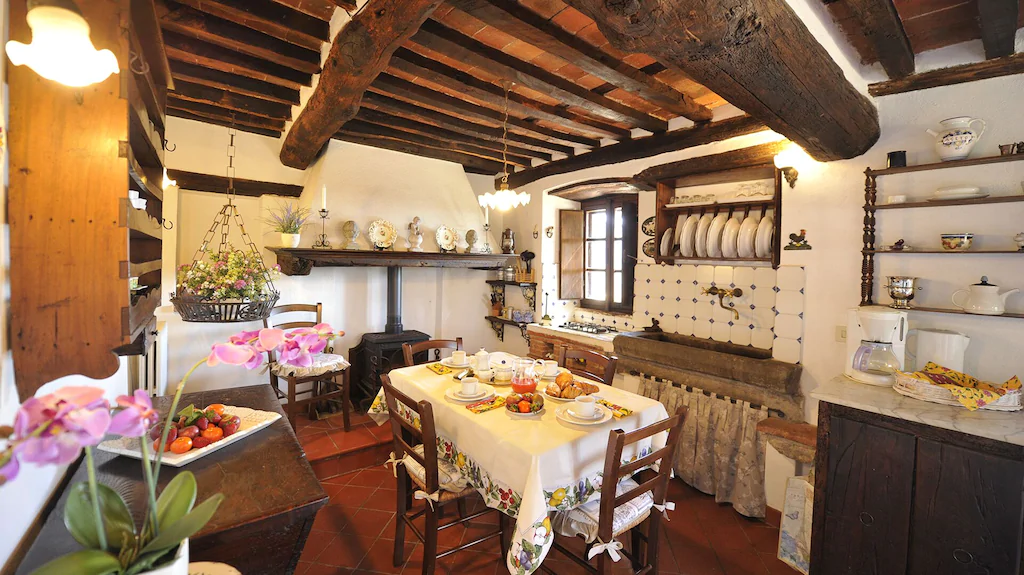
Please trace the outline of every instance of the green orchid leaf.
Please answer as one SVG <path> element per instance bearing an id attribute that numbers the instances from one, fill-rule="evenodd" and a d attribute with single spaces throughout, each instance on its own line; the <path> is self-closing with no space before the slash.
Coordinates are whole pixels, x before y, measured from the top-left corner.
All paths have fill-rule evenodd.
<path id="1" fill-rule="evenodd" d="M 202 529 L 211 518 L 224 498 L 224 494 L 216 494 L 195 507 L 195 509 L 177 521 L 165 527 L 161 527 L 160 533 L 141 550 L 142 555 L 168 549 L 177 545 L 183 540 L 190 537 Z"/>
<path id="2" fill-rule="evenodd" d="M 142 556 L 137 560 L 125 571 L 124 575 L 134 575 L 151 570 L 155 565 L 163 563 L 169 563 L 173 561 L 177 551 L 177 547 L 173 547 L 168 549 L 146 554 Z"/>
<path id="3" fill-rule="evenodd" d="M 65 555 L 49 562 L 33 571 L 31 575 L 66 575 L 70 574 L 81 575 L 106 575 L 116 573 L 122 568 L 117 558 L 109 553 L 93 549 L 88 549 Z"/>
<path id="4" fill-rule="evenodd" d="M 72 486 L 66 503 L 64 519 L 66 528 L 76 541 L 88 549 L 98 550 L 100 546 L 88 484 L 83 482 Z M 120 549 L 126 542 L 135 539 L 135 525 L 129 510 L 119 494 L 105 484 L 97 484 L 97 490 L 100 506 L 100 513 L 102 517 L 108 545 L 111 549 Z"/>
<path id="5" fill-rule="evenodd" d="M 174 477 L 162 491 L 157 501 L 157 523 L 161 531 L 170 525 L 177 522 L 191 511 L 196 500 L 197 484 L 194 476 L 191 472 L 185 471 Z"/>

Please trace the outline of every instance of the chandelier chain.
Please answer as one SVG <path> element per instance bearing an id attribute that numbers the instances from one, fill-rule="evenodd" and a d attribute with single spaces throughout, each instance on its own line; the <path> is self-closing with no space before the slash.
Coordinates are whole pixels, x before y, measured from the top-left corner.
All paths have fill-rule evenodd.
<path id="1" fill-rule="evenodd" d="M 504 115 L 502 127 L 503 131 L 502 141 L 503 139 L 502 160 L 503 166 L 502 183 L 507 184 L 509 175 L 508 170 L 507 152 L 508 150 L 508 130 L 509 108 L 509 94 L 510 88 L 509 83 L 506 82 L 504 86 L 505 90 L 504 111 Z"/>

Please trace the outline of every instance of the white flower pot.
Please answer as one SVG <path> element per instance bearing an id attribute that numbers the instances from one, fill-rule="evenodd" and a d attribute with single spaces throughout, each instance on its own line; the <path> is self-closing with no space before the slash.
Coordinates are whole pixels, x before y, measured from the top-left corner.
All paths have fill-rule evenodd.
<path id="1" fill-rule="evenodd" d="M 299 247 L 301 236 L 300 234 L 281 233 L 281 239 L 282 247 L 293 248 Z"/>
<path id="2" fill-rule="evenodd" d="M 143 572 L 139 575 L 188 575 L 189 567 L 189 551 L 188 540 L 186 539 L 180 545 L 174 561 L 157 569 Z"/>

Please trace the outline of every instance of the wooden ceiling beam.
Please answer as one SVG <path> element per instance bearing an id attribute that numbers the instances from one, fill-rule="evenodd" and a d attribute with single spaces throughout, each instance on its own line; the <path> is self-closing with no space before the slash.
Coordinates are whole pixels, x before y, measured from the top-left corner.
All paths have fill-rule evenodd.
<path id="1" fill-rule="evenodd" d="M 362 107 L 367 107 L 393 115 L 427 123 L 466 135 L 494 142 L 502 141 L 502 128 L 478 124 L 459 117 L 447 114 L 373 92 L 366 92 L 363 97 Z M 549 154 L 554 152 L 571 156 L 576 152 L 572 147 L 552 143 L 513 132 L 508 132 L 508 140 L 521 148 Z"/>
<path id="2" fill-rule="evenodd" d="M 449 4 L 479 20 L 520 40 L 539 48 L 576 66 L 586 72 L 668 111 L 696 122 L 710 121 L 714 113 L 706 107 L 697 103 L 690 97 L 623 62 L 618 60 L 516 2 L 507 0 L 447 0 Z"/>
<path id="3" fill-rule="evenodd" d="M 338 7 L 332 0 L 272 0 L 281 5 L 287 6 L 305 14 L 309 15 L 321 20 L 329 22 L 333 15 L 334 10 Z"/>
<path id="4" fill-rule="evenodd" d="M 233 22 L 311 50 L 319 51 L 324 42 L 329 42 L 329 23 L 277 3 L 248 0 L 177 0 L 195 9 Z"/>
<path id="5" fill-rule="evenodd" d="M 227 193 L 229 185 L 228 177 L 198 173 L 181 170 L 168 169 L 168 176 L 171 180 L 175 180 L 179 189 L 215 193 Z M 300 197 L 304 186 L 271 182 L 267 182 L 237 178 L 233 178 L 234 193 L 241 196 L 256 197 L 267 195 L 273 195 L 296 198 Z"/>
<path id="6" fill-rule="evenodd" d="M 353 11 L 357 9 L 357 5 L 356 0 L 331 0 L 334 4 L 343 9 L 347 11 Z"/>
<path id="7" fill-rule="evenodd" d="M 270 137 L 275 138 L 280 138 L 282 131 L 260 128 L 233 123 L 228 119 L 216 117 L 210 117 L 193 113 L 186 110 L 168 107 L 166 111 L 167 115 L 199 122 L 226 127 L 232 127 L 238 130 Z"/>
<path id="8" fill-rule="evenodd" d="M 168 30 L 164 32 L 165 47 L 169 58 L 229 73 L 240 75 L 297 90 L 311 84 L 311 75 L 255 57 L 243 54 L 204 41 L 191 38 Z"/>
<path id="9" fill-rule="evenodd" d="M 769 129 L 763 123 L 749 116 L 742 116 L 715 122 L 697 125 L 602 147 L 574 157 L 558 160 L 518 172 L 509 176 L 509 186 L 519 187 L 547 177 L 599 166 L 608 165 L 680 150 L 757 132 Z"/>
<path id="10" fill-rule="evenodd" d="M 488 70 L 510 81 L 552 96 L 565 104 L 578 107 L 597 117 L 656 132 L 667 130 L 667 122 L 603 96 L 527 62 L 521 60 L 434 21 L 424 23 L 411 40 L 417 44 L 466 64 Z"/>
<path id="11" fill-rule="evenodd" d="M 289 67 L 310 74 L 320 73 L 320 51 L 306 49 L 224 19 L 204 13 L 171 0 L 157 0 L 157 8 L 162 28 L 190 37 Z"/>
<path id="12" fill-rule="evenodd" d="M 502 123 L 504 117 L 502 113 L 491 109 L 475 105 L 388 74 L 383 72 L 370 87 L 370 90 L 379 92 L 455 114 L 484 121 Z M 509 125 L 547 140 L 566 145 L 596 147 L 600 146 L 600 140 L 563 132 L 538 125 L 534 122 L 510 116 L 507 121 Z"/>
<path id="13" fill-rule="evenodd" d="M 1009 75 L 1024 74 L 1024 52 L 1012 55 L 980 62 L 944 68 L 915 74 L 904 78 L 871 84 L 868 87 L 870 94 L 876 97 L 968 82 Z"/>
<path id="14" fill-rule="evenodd" d="M 501 163 L 465 154 L 422 146 L 406 142 L 347 131 L 343 128 L 332 137 L 339 140 L 377 148 L 381 148 L 428 158 L 436 159 L 461 164 L 467 172 L 479 174 L 493 175 L 501 171 L 502 167 Z"/>
<path id="15" fill-rule="evenodd" d="M 977 3 L 982 40 L 985 51 L 986 59 L 990 59 L 1008 56 L 1014 53 L 1015 47 L 1015 37 L 1019 15 L 1019 2 L 1015 0 L 978 0 Z"/>
<path id="16" fill-rule="evenodd" d="M 292 107 L 288 105 L 242 95 L 219 89 L 179 80 L 175 85 L 175 89 L 172 93 L 180 99 L 215 105 L 227 109 L 272 119 L 290 120 Z"/>
<path id="17" fill-rule="evenodd" d="M 397 127 L 363 121 L 357 117 L 342 127 L 346 132 L 362 134 L 391 139 L 437 149 L 448 150 L 499 162 L 503 161 L 500 152 L 467 144 L 463 142 L 437 138 Z M 529 158 L 508 155 L 508 165 L 521 168 L 530 165 Z"/>
<path id="18" fill-rule="evenodd" d="M 613 46 L 628 53 L 640 52 L 683 70 L 696 81 L 803 147 L 811 156 L 822 162 L 860 156 L 877 141 L 880 133 L 877 108 L 847 81 L 842 71 L 787 3 L 774 0 L 746 0 L 740 4 L 705 0 L 634 0 L 627 2 L 609 2 L 605 0 L 565 0 L 594 20 Z"/>
<path id="19" fill-rule="evenodd" d="M 879 62 L 890 78 L 900 78 L 913 73 L 915 68 L 915 56 L 899 15 L 892 0 L 824 0 L 833 18 L 860 53 L 865 62 Z"/>
<path id="20" fill-rule="evenodd" d="M 634 176 L 633 181 L 638 184 L 654 185 L 661 181 L 674 180 L 700 174 L 704 174 L 764 165 L 772 165 L 775 156 L 790 143 L 785 140 L 782 140 L 705 156 L 701 156 L 664 164 L 649 167 Z"/>
<path id="21" fill-rule="evenodd" d="M 290 105 L 296 105 L 300 104 L 299 91 L 274 84 L 193 64 L 178 61 L 174 61 L 171 70 L 171 76 L 175 79 L 229 91 L 238 94 Z"/>
<path id="22" fill-rule="evenodd" d="M 503 110 L 505 93 L 503 88 L 479 79 L 472 75 L 421 55 L 406 48 L 400 48 L 395 53 L 389 65 L 390 69 L 397 70 L 484 102 L 494 109 Z M 629 136 L 629 131 L 611 125 L 581 121 L 580 117 L 563 108 L 547 105 L 509 92 L 509 110 L 511 114 L 548 122 L 592 138 L 624 138 Z"/>
<path id="23" fill-rule="evenodd" d="M 448 129 L 370 108 L 364 105 L 357 114 L 356 119 L 369 123 L 385 126 L 434 138 L 462 143 L 500 154 L 503 148 L 502 142 L 485 139 L 467 135 Z M 520 164 L 527 167 L 531 165 L 530 158 L 535 158 L 551 162 L 552 155 L 535 151 L 510 144 L 507 152 L 518 160 Z"/>
<path id="24" fill-rule="evenodd" d="M 237 125 L 245 125 L 280 132 L 284 130 L 285 120 L 267 118 L 233 110 L 213 104 L 182 99 L 171 92 L 168 96 L 168 107 L 186 111 L 199 116 L 220 119 L 229 123 L 233 122 Z"/>
<path id="25" fill-rule="evenodd" d="M 317 85 L 303 109 L 287 133 L 280 154 L 282 162 L 289 167 L 305 169 L 328 141 L 358 110 L 362 94 L 387 65 L 393 52 L 409 38 L 440 4 L 442 0 L 373 0 L 372 9 L 358 12 L 340 31 L 332 44 Z"/>

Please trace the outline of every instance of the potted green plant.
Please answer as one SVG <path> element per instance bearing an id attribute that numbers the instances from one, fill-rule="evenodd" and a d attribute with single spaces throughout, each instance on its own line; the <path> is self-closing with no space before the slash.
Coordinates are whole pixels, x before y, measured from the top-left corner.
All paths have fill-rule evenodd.
<path id="1" fill-rule="evenodd" d="M 277 209 L 271 209 L 265 222 L 271 226 L 273 230 L 281 234 L 282 247 L 298 248 L 300 241 L 301 229 L 306 226 L 311 215 L 311 209 L 290 203 L 280 203 Z"/>

